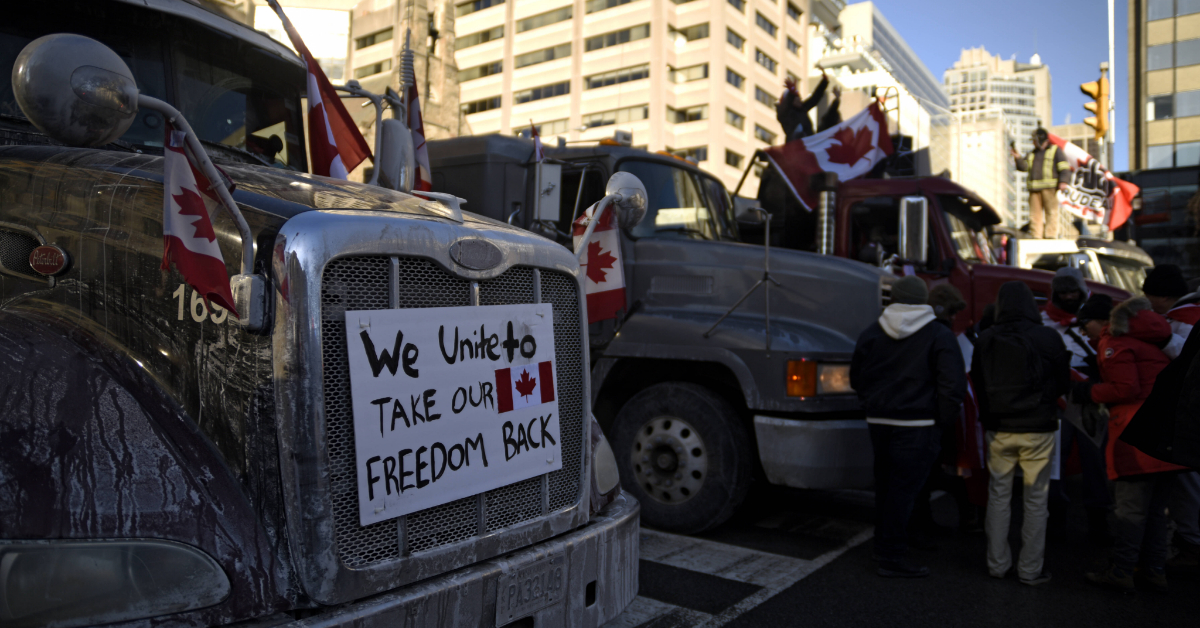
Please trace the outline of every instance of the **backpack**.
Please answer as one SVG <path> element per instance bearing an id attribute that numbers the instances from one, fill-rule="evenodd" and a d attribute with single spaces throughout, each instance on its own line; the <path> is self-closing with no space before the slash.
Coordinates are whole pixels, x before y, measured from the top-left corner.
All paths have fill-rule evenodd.
<path id="1" fill-rule="evenodd" d="M 988 336 L 976 350 L 980 357 L 985 385 L 985 391 L 989 407 L 984 410 L 991 414 L 1015 414 L 1032 412 L 1040 404 L 1043 394 L 1044 367 L 1043 361 L 1029 338 L 1016 330 L 993 328 L 993 333 Z"/>

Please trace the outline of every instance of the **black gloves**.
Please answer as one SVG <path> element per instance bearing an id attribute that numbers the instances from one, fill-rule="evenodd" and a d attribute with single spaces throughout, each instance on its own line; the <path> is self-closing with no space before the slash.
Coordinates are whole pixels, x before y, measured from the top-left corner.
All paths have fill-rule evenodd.
<path id="1" fill-rule="evenodd" d="M 1091 402 L 1091 396 L 1090 392 L 1095 383 L 1091 381 L 1072 382 L 1070 392 L 1070 399 L 1073 403 L 1080 404 Z"/>

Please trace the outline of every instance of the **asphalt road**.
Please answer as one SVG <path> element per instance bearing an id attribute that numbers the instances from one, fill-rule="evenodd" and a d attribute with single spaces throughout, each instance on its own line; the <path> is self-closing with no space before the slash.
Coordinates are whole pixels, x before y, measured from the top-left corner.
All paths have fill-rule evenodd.
<path id="1" fill-rule="evenodd" d="M 999 580 L 989 577 L 984 564 L 985 538 L 982 532 L 953 533 L 936 539 L 936 551 L 913 551 L 913 559 L 930 567 L 932 576 L 917 580 L 896 580 L 877 577 L 871 555 L 873 495 L 864 491 L 817 492 L 759 486 L 731 522 L 700 536 L 684 536 L 643 529 L 639 597 L 608 627 L 627 628 L 846 626 L 1017 627 L 1055 626 L 1200 626 L 1200 578 L 1172 576 L 1169 594 L 1146 592 L 1123 594 L 1101 590 L 1084 581 L 1084 572 L 1106 562 L 1107 550 L 1088 545 L 1082 508 L 1069 510 L 1068 541 L 1048 543 L 1046 567 L 1055 578 L 1039 588 L 1022 585 L 1014 578 Z M 955 526 L 957 517 L 949 497 L 934 498 L 934 516 L 942 525 Z M 1014 526 L 1019 526 L 1019 516 L 1014 512 Z"/>

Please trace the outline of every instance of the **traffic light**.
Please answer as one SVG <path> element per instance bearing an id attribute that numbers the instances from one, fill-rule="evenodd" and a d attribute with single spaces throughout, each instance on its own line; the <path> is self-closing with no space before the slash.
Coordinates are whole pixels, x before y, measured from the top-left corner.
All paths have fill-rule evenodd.
<path id="1" fill-rule="evenodd" d="M 1109 85 L 1108 79 L 1103 74 L 1098 81 L 1086 83 L 1080 86 L 1082 92 L 1092 98 L 1094 102 L 1084 104 L 1084 108 L 1097 115 L 1083 119 L 1085 123 L 1095 129 L 1095 139 L 1099 141 L 1105 138 L 1108 129 Z"/>

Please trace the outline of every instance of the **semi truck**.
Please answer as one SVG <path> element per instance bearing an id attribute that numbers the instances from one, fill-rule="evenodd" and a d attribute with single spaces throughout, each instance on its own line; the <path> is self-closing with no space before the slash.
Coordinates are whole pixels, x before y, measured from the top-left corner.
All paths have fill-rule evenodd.
<path id="1" fill-rule="evenodd" d="M 517 137 L 490 135 L 431 141 L 428 145 L 435 191 L 461 196 L 475 212 L 532 230 L 569 247 L 572 220 L 604 196 L 604 183 L 614 172 L 633 173 L 645 184 L 649 196 L 646 215 L 635 226 L 619 231 L 627 307 L 618 318 L 590 323 L 592 390 L 596 415 L 612 442 L 624 487 L 641 502 L 643 522 L 657 528 L 690 533 L 712 528 L 734 514 L 756 474 L 775 484 L 804 488 L 870 487 L 873 461 L 866 427 L 847 373 L 857 336 L 882 312 L 894 276 L 875 266 L 831 256 L 742 243 L 732 198 L 722 183 L 687 160 L 624 146 L 618 138 L 590 145 L 546 146 L 544 162 L 535 162 L 533 142 Z"/>
<path id="2" fill-rule="evenodd" d="M 621 612 L 637 592 L 639 505 L 620 488 L 611 449 L 591 417 L 590 363 L 580 266 L 571 253 L 539 236 L 426 196 L 307 174 L 304 129 L 305 64 L 288 48 L 197 3 L 181 0 L 69 0 L 23 6 L 0 23 L 0 64 L 13 78 L 0 92 L 0 626 L 284 626 L 599 626 Z M 205 297 L 164 260 L 164 126 L 186 129 L 191 152 L 225 202 L 210 202 L 212 233 L 233 283 L 233 312 Z M 503 406 L 500 374 L 538 392 Z M 462 344 L 437 341 L 451 326 L 463 336 Z"/>

